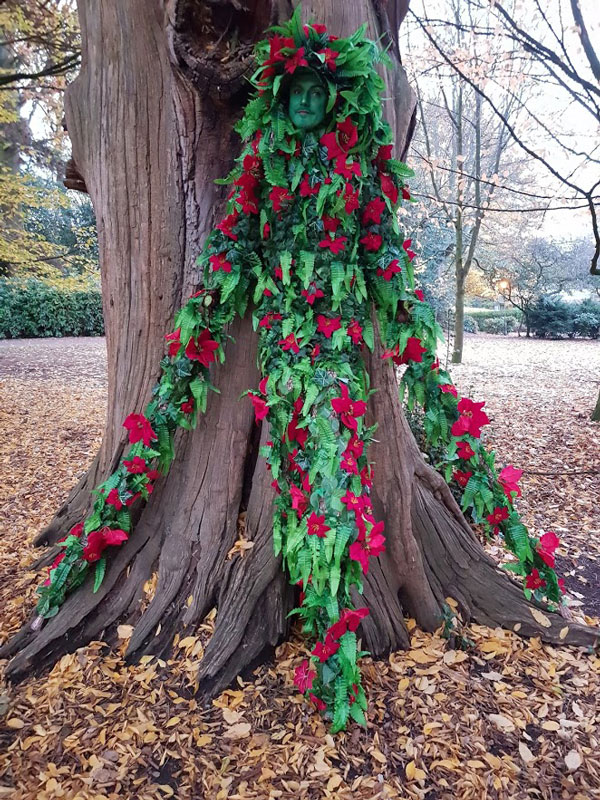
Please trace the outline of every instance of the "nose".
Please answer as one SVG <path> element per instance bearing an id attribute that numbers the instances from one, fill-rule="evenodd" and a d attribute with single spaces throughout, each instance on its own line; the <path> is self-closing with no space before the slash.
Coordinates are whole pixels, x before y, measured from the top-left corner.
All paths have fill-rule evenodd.
<path id="1" fill-rule="evenodd" d="M 309 92 L 305 90 L 302 94 L 301 99 L 301 106 L 304 107 L 308 107 L 309 105 Z"/>

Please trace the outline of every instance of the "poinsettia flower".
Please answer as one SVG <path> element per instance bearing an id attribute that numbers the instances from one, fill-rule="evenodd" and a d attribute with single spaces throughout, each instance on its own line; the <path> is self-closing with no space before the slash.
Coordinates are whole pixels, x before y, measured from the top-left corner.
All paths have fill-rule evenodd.
<path id="1" fill-rule="evenodd" d="M 530 574 L 526 577 L 525 581 L 525 585 L 527 589 L 534 590 L 545 587 L 546 583 L 544 579 L 542 579 L 537 568 L 533 568 Z"/>
<path id="2" fill-rule="evenodd" d="M 292 198 L 285 187 L 275 186 L 270 190 L 269 197 L 274 211 L 277 212 L 284 210 L 289 202 Z"/>
<path id="3" fill-rule="evenodd" d="M 106 527 L 92 531 L 87 536 L 87 541 L 82 553 L 83 560 L 92 563 L 100 559 L 104 550 L 109 546 L 116 546 L 128 540 L 128 535 L 124 530 L 118 529 L 113 529 Z"/>
<path id="4" fill-rule="evenodd" d="M 343 196 L 345 203 L 345 210 L 346 214 L 351 214 L 358 209 L 360 204 L 359 197 L 360 191 L 358 188 L 354 190 L 351 183 L 346 183 Z"/>
<path id="5" fill-rule="evenodd" d="M 216 357 L 215 352 L 219 346 L 218 342 L 211 339 L 211 334 L 208 329 L 204 329 L 196 339 L 190 338 L 185 350 L 186 357 L 191 360 L 196 360 L 205 367 L 208 367 L 210 363 L 214 362 Z"/>
<path id="6" fill-rule="evenodd" d="M 300 692 L 304 693 L 312 688 L 313 682 L 317 675 L 316 671 L 310 669 L 310 663 L 307 658 L 295 669 L 294 679 L 294 683 Z"/>
<path id="7" fill-rule="evenodd" d="M 401 268 L 398 259 L 393 259 L 388 265 L 385 269 L 377 268 L 376 274 L 384 278 L 384 280 L 389 281 L 392 279 L 393 275 L 401 272 Z"/>
<path id="8" fill-rule="evenodd" d="M 287 437 L 290 442 L 296 441 L 301 449 L 305 448 L 309 433 L 307 428 L 301 428 L 297 427 L 298 421 L 298 416 L 294 415 L 287 428 Z"/>
<path id="9" fill-rule="evenodd" d="M 354 632 L 358 629 L 361 621 L 369 615 L 369 609 L 365 607 L 357 609 L 345 609 L 341 618 L 345 621 L 349 631 Z"/>
<path id="10" fill-rule="evenodd" d="M 210 255 L 209 261 L 212 267 L 213 273 L 221 270 L 226 273 L 230 273 L 232 269 L 232 265 L 230 261 L 228 261 L 226 257 L 226 253 L 221 253 L 218 255 Z"/>
<path id="11" fill-rule="evenodd" d="M 311 365 L 313 365 L 320 354 L 321 350 L 321 347 L 319 343 L 315 344 L 311 352 Z"/>
<path id="12" fill-rule="evenodd" d="M 264 376 L 259 383 L 258 390 L 260 394 L 265 395 L 266 395 L 267 391 L 268 376 Z M 269 442 L 267 442 L 268 446 Z M 272 447 L 272 442 L 271 445 Z"/>
<path id="13" fill-rule="evenodd" d="M 270 225 L 267 221 L 263 226 L 262 233 L 262 239 L 265 240 L 269 237 L 271 229 Z"/>
<path id="14" fill-rule="evenodd" d="M 360 242 L 364 245 L 365 250 L 375 252 L 380 249 L 383 240 L 381 235 L 371 232 L 370 232 L 360 239 Z"/>
<path id="15" fill-rule="evenodd" d="M 413 262 L 412 261 L 416 255 L 415 252 L 410 249 L 412 243 L 412 239 L 406 239 L 403 243 L 403 247 L 408 257 L 409 261 Z M 415 290 L 415 295 L 419 291 L 421 295 L 418 299 L 423 300 L 422 292 L 419 290 Z"/>
<path id="16" fill-rule="evenodd" d="M 239 204 L 244 215 L 255 215 L 259 213 L 258 199 L 251 191 L 241 191 L 235 202 Z"/>
<path id="17" fill-rule="evenodd" d="M 269 409 L 265 400 L 259 396 L 249 393 L 249 397 L 252 403 L 254 409 L 255 417 L 255 422 L 257 423 L 263 419 L 268 416 Z"/>
<path id="18" fill-rule="evenodd" d="M 365 465 L 362 469 L 360 473 L 360 477 L 361 485 L 372 489 L 373 483 L 373 469 L 370 465 Z"/>
<path id="19" fill-rule="evenodd" d="M 341 397 L 332 399 L 331 404 L 334 411 L 341 415 L 341 422 L 348 428 L 353 431 L 357 431 L 357 418 L 363 416 L 366 411 L 367 405 L 365 401 L 359 400 L 354 400 L 350 398 L 348 388 L 345 383 L 340 383 L 341 393 Z"/>
<path id="20" fill-rule="evenodd" d="M 320 181 L 311 186 L 310 181 L 308 174 L 305 174 L 299 186 L 299 193 L 301 197 L 308 197 L 314 195 L 318 195 L 321 185 Z"/>
<path id="21" fill-rule="evenodd" d="M 472 475 L 472 471 L 463 471 L 455 470 L 453 473 L 453 477 L 460 486 L 464 488 L 467 484 Z"/>
<path id="22" fill-rule="evenodd" d="M 315 300 L 324 297 L 324 293 L 321 289 L 317 288 L 315 284 L 311 283 L 308 290 L 301 290 L 301 296 L 305 298 L 308 304 L 312 306 Z"/>
<path id="23" fill-rule="evenodd" d="M 325 642 L 317 642 L 311 654 L 318 658 L 321 663 L 323 663 L 336 653 L 340 646 L 340 643 L 331 639 L 326 639 Z"/>
<path id="24" fill-rule="evenodd" d="M 513 499 L 513 493 L 516 493 L 517 498 L 521 496 L 521 491 L 517 483 L 523 473 L 522 471 L 517 469 L 510 465 L 506 465 L 499 474 L 498 480 L 508 498 L 512 503 Z"/>
<path id="25" fill-rule="evenodd" d="M 463 441 L 459 441 L 457 445 L 457 453 L 459 457 L 464 460 L 468 460 L 473 457 L 475 453 L 471 446 L 468 442 Z"/>
<path id="26" fill-rule="evenodd" d="M 169 356 L 172 357 L 176 356 L 181 346 L 180 336 L 181 328 L 178 328 L 177 330 L 169 334 L 165 335 L 165 340 L 169 342 L 168 353 Z"/>
<path id="27" fill-rule="evenodd" d="M 129 443 L 133 444 L 143 440 L 144 446 L 149 446 L 152 441 L 157 439 L 157 436 L 153 430 L 150 422 L 143 414 L 129 414 L 122 425 L 129 431 Z"/>
<path id="28" fill-rule="evenodd" d="M 391 160 L 392 155 L 393 145 L 389 144 L 390 145 L 381 145 L 375 158 L 373 162 L 379 171 L 385 171 L 387 165 L 387 161 Z"/>
<path id="29" fill-rule="evenodd" d="M 340 463 L 341 469 L 350 474 L 359 475 L 359 471 L 357 462 L 355 457 L 351 454 L 344 454 Z"/>
<path id="30" fill-rule="evenodd" d="M 295 334 L 291 333 L 284 338 L 278 341 L 278 343 L 284 351 L 290 351 L 296 354 L 299 352 L 300 347 L 299 343 L 296 338 Z"/>
<path id="31" fill-rule="evenodd" d="M 325 231 L 335 233 L 341 222 L 339 218 L 332 217 L 328 215 L 324 214 L 322 217 L 323 226 Z"/>
<path id="32" fill-rule="evenodd" d="M 402 187 L 401 191 L 402 195 L 403 200 L 410 200 L 411 196 L 409 191 L 407 187 Z"/>
<path id="33" fill-rule="evenodd" d="M 360 439 L 355 435 L 353 434 L 349 440 L 345 450 L 343 454 L 350 453 L 356 457 L 354 458 L 359 458 L 362 456 L 364 448 L 364 441 Z"/>
<path id="34" fill-rule="evenodd" d="M 145 460 L 138 456 L 136 456 L 131 460 L 124 460 L 123 463 L 127 470 L 131 474 L 141 474 L 145 472 L 147 468 L 147 465 Z"/>
<path id="35" fill-rule="evenodd" d="M 548 532 L 540 537 L 539 543 L 536 549 L 537 553 L 547 566 L 554 568 L 555 564 L 555 558 L 554 553 L 561 542 L 554 532 Z"/>
<path id="36" fill-rule="evenodd" d="M 362 171 L 359 162 L 355 161 L 348 162 L 345 154 L 338 157 L 335 161 L 334 173 L 338 174 L 347 179 L 351 179 L 353 176 L 362 177 Z"/>
<path id="37" fill-rule="evenodd" d="M 153 469 L 154 470 L 149 470 L 147 473 L 147 478 L 152 481 L 156 480 L 161 477 L 161 473 L 157 470 Z"/>
<path id="38" fill-rule="evenodd" d="M 308 67 L 308 62 L 305 57 L 305 47 L 300 47 L 293 55 L 286 59 L 285 64 L 285 69 L 289 74 L 293 74 L 299 67 Z"/>
<path id="39" fill-rule="evenodd" d="M 419 301 L 424 302 L 425 299 L 423 291 L 419 289 L 415 289 L 414 292 L 415 295 Z"/>
<path id="40" fill-rule="evenodd" d="M 113 505 L 117 511 L 122 509 L 124 504 L 121 502 L 117 488 L 113 488 L 108 494 L 105 501 L 107 505 Z"/>
<path id="41" fill-rule="evenodd" d="M 397 205 L 399 194 L 398 188 L 390 176 L 381 172 L 380 177 L 381 189 L 383 194 L 390 200 L 393 206 Z"/>
<path id="42" fill-rule="evenodd" d="M 129 497 L 126 501 L 125 505 L 128 507 L 134 504 L 141 496 L 141 492 L 137 492 Z"/>
<path id="43" fill-rule="evenodd" d="M 417 337 L 409 337 L 403 353 L 399 354 L 397 345 L 392 351 L 388 350 L 384 351 L 382 358 L 392 357 L 392 360 L 398 365 L 404 364 L 410 361 L 417 362 L 422 362 L 422 358 L 427 349 L 421 345 L 421 340 Z"/>
<path id="44" fill-rule="evenodd" d="M 327 706 L 325 702 L 313 693 L 309 693 L 309 698 L 316 706 L 318 710 L 323 711 L 327 710 Z"/>
<path id="45" fill-rule="evenodd" d="M 258 327 L 263 327 L 270 330 L 272 327 L 271 323 L 276 320 L 282 320 L 282 316 L 280 313 L 269 311 L 259 322 Z"/>
<path id="46" fill-rule="evenodd" d="M 346 494 L 341 498 L 341 502 L 345 504 L 347 509 L 354 511 L 357 516 L 362 516 L 364 512 L 368 511 L 370 508 L 370 501 L 365 495 L 357 496 L 351 490 L 347 490 Z"/>
<path id="47" fill-rule="evenodd" d="M 508 509 L 502 506 L 497 506 L 499 507 L 495 507 L 492 513 L 486 516 L 486 519 L 490 525 L 494 526 L 498 526 L 501 522 L 506 520 L 509 516 Z"/>
<path id="48" fill-rule="evenodd" d="M 439 389 L 444 393 L 448 393 L 452 395 L 456 398 L 457 396 L 457 391 L 456 387 L 452 384 L 440 384 Z"/>
<path id="49" fill-rule="evenodd" d="M 366 226 L 371 223 L 378 225 L 381 225 L 381 216 L 386 207 L 385 201 L 380 197 L 376 197 L 369 202 L 365 208 L 362 215 L 362 224 Z"/>
<path id="50" fill-rule="evenodd" d="M 339 57 L 340 53 L 329 48 L 325 48 L 325 49 L 317 52 L 317 55 L 321 55 L 325 56 L 325 66 L 332 71 L 336 71 L 337 67 L 336 60 Z"/>
<path id="51" fill-rule="evenodd" d="M 366 541 L 355 541 L 349 548 L 349 558 L 360 563 L 364 574 L 368 574 L 369 560 L 370 557 L 376 557 L 382 553 L 385 549 L 385 537 L 379 532 L 375 533 L 371 533 Z M 376 525 L 383 526 L 383 522 Z"/>
<path id="52" fill-rule="evenodd" d="M 349 116 L 343 122 L 337 122 L 336 131 L 323 135 L 320 140 L 321 144 L 327 149 L 327 157 L 331 160 L 343 157 L 358 143 L 358 128 Z"/>
<path id="53" fill-rule="evenodd" d="M 263 63 L 266 65 L 271 65 L 280 62 L 285 61 L 286 57 L 281 50 L 286 49 L 292 49 L 296 46 L 293 37 L 283 37 L 279 35 L 275 35 L 269 40 L 270 50 L 269 58 Z"/>
<path id="54" fill-rule="evenodd" d="M 233 227 L 237 224 L 239 217 L 239 213 L 236 210 L 224 218 L 224 220 L 216 226 L 216 229 L 220 230 L 223 234 L 234 241 L 238 240 L 237 234 L 233 233 Z"/>
<path id="55" fill-rule="evenodd" d="M 317 317 L 317 331 L 324 334 L 325 337 L 329 339 L 335 331 L 341 329 L 341 316 L 330 318 L 320 313 Z"/>
<path id="56" fill-rule="evenodd" d="M 350 338 L 355 345 L 361 345 L 363 342 L 362 333 L 363 335 L 363 330 L 361 326 L 358 321 L 352 319 L 350 323 L 347 328 L 347 333 Z"/>
<path id="57" fill-rule="evenodd" d="M 319 247 L 324 248 L 328 248 L 332 253 L 336 255 L 345 249 L 345 246 L 347 241 L 347 237 L 342 236 L 332 239 L 326 238 L 319 242 Z"/>
<path id="58" fill-rule="evenodd" d="M 313 512 L 307 520 L 307 531 L 308 535 L 314 535 L 320 538 L 326 538 L 327 532 L 331 530 L 331 528 L 325 524 L 325 515 L 318 515 Z"/>
<path id="59" fill-rule="evenodd" d="M 193 399 L 188 399 L 181 402 L 180 408 L 181 412 L 187 415 L 193 413 L 194 409 L 194 403 Z"/>
<path id="60" fill-rule="evenodd" d="M 489 419 L 485 413 L 481 410 L 485 404 L 485 402 L 476 403 L 468 398 L 462 398 L 458 403 L 459 419 L 453 423 L 451 430 L 452 436 L 460 436 L 465 434 L 469 434 L 476 438 L 480 438 L 481 434 L 481 428 L 489 423 Z"/>
<path id="61" fill-rule="evenodd" d="M 291 484 L 290 489 L 290 494 L 292 501 L 291 505 L 292 509 L 297 511 L 298 518 L 301 518 L 308 505 L 308 499 L 302 490 L 294 484 Z"/>

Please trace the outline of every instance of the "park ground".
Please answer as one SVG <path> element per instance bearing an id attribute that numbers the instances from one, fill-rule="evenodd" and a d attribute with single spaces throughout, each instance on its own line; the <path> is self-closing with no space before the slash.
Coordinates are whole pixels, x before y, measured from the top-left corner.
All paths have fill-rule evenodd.
<path id="1" fill-rule="evenodd" d="M 298 636 L 278 648 L 274 661 L 256 670 L 212 702 L 203 703 L 193 697 L 195 669 L 212 626 L 210 618 L 195 635 L 177 637 L 172 657 L 166 662 L 147 657 L 137 666 L 126 666 L 121 657 L 130 629 L 118 629 L 124 645 L 112 653 L 100 642 L 64 657 L 52 671 L 16 686 L 0 685 L 0 796 L 23 800 L 157 799 L 173 797 L 197 800 L 411 798 L 474 800 L 600 799 L 600 658 L 594 654 L 522 640 L 514 633 L 470 625 L 462 633 L 472 643 L 466 650 L 454 649 L 439 635 L 422 634 L 412 625 L 412 649 L 378 663 L 363 659 L 369 727 L 330 737 L 322 720 L 293 689 L 293 670 L 305 652 Z M 553 529 L 562 539 L 557 566 L 567 584 L 570 616 L 598 624 L 600 613 L 600 424 L 588 421 L 598 393 L 600 345 L 587 341 L 541 341 L 479 335 L 466 337 L 465 363 L 452 371 L 461 393 L 486 402 L 493 429 L 488 439 L 499 452 L 499 460 L 524 470 L 520 508 L 533 534 Z M 38 577 L 29 566 L 38 553 L 29 544 L 85 469 L 100 442 L 105 412 L 104 342 L 100 339 L 0 341 L 0 642 L 16 630 L 32 611 Z M 503 552 L 492 542 L 487 546 L 501 561 Z"/>

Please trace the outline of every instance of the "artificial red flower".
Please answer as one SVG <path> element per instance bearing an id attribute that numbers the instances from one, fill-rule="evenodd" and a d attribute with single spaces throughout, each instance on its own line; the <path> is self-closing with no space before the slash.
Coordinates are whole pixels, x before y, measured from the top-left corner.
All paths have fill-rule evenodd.
<path id="1" fill-rule="evenodd" d="M 448 393 L 452 395 L 456 398 L 457 396 L 457 391 L 456 387 L 452 384 L 440 384 L 440 390 L 444 393 Z"/>
<path id="2" fill-rule="evenodd" d="M 393 259 L 388 265 L 385 269 L 377 268 L 377 274 L 385 279 L 383 280 L 389 281 L 392 279 L 393 275 L 401 272 L 401 268 L 398 259 Z"/>
<path id="3" fill-rule="evenodd" d="M 503 506 L 497 506 L 492 513 L 486 516 L 486 519 L 491 526 L 498 526 L 502 521 L 507 520 L 509 516 L 508 509 Z"/>
<path id="4" fill-rule="evenodd" d="M 48 576 L 42 585 L 47 586 L 51 585 L 51 578 L 50 576 L 52 571 L 62 562 L 66 555 L 65 549 L 58 553 L 52 563 L 48 568 Z"/>
<path id="5" fill-rule="evenodd" d="M 291 505 L 292 509 L 297 511 L 298 519 L 302 516 L 308 505 L 308 499 L 302 490 L 293 484 L 290 485 L 290 495 L 292 499 L 292 503 Z"/>
<path id="6" fill-rule="evenodd" d="M 473 457 L 475 453 L 471 446 L 468 442 L 459 441 L 457 445 L 457 453 L 459 457 L 464 460 L 467 460 Z"/>
<path id="7" fill-rule="evenodd" d="M 460 486 L 464 488 L 467 484 L 472 475 L 472 471 L 462 471 L 456 470 L 452 473 L 454 478 Z"/>
<path id="8" fill-rule="evenodd" d="M 326 638 L 324 643 L 318 641 L 313 649 L 312 654 L 319 659 L 320 662 L 323 663 L 336 653 L 340 646 L 339 642 Z"/>
<path id="9" fill-rule="evenodd" d="M 359 162 L 355 161 L 351 161 L 348 163 L 346 155 L 340 155 L 335 162 L 334 173 L 338 174 L 347 179 L 351 179 L 353 176 L 362 177 L 362 172 Z"/>
<path id="10" fill-rule="evenodd" d="M 317 55 L 325 55 L 325 66 L 332 71 L 336 71 L 337 66 L 336 61 L 340 54 L 340 53 L 329 48 L 325 48 L 324 50 L 318 51 Z"/>
<path id="11" fill-rule="evenodd" d="M 366 618 L 370 613 L 368 608 L 364 607 L 357 609 L 345 609 L 343 613 L 342 618 L 346 623 L 349 631 L 354 632 L 356 631 L 362 619 Z"/>
<path id="12" fill-rule="evenodd" d="M 267 221 L 263 226 L 262 233 L 262 239 L 265 240 L 269 237 L 271 229 L 270 225 Z"/>
<path id="13" fill-rule="evenodd" d="M 273 210 L 278 213 L 284 209 L 292 198 L 285 187 L 274 186 L 269 193 L 269 198 L 272 204 Z"/>
<path id="14" fill-rule="evenodd" d="M 295 669 L 294 683 L 300 692 L 304 693 L 312 688 L 313 682 L 317 675 L 316 671 L 310 669 L 310 664 L 307 658 Z"/>
<path id="15" fill-rule="evenodd" d="M 386 207 L 385 201 L 381 197 L 376 197 L 368 203 L 363 212 L 362 217 L 362 224 L 366 226 L 370 223 L 378 225 L 381 224 L 381 216 Z"/>
<path id="16" fill-rule="evenodd" d="M 301 197 L 307 197 L 318 194 L 322 183 L 319 182 L 311 186 L 308 174 L 305 174 L 299 186 L 299 192 Z"/>
<path id="17" fill-rule="evenodd" d="M 555 558 L 554 553 L 561 542 L 554 532 L 549 531 L 540 537 L 539 543 L 536 549 L 538 554 L 547 566 L 554 568 L 555 564 Z"/>
<path id="18" fill-rule="evenodd" d="M 526 578 L 525 583 L 526 589 L 534 590 L 545 587 L 546 583 L 544 579 L 542 579 L 537 568 L 533 568 L 530 574 Z"/>
<path id="19" fill-rule="evenodd" d="M 118 512 L 123 508 L 123 504 L 120 500 L 118 490 L 114 487 L 108 494 L 105 501 L 107 505 L 113 505 Z"/>
<path id="20" fill-rule="evenodd" d="M 372 489 L 373 483 L 373 471 L 372 467 L 365 465 L 360 473 L 360 477 L 361 485 Z"/>
<path id="21" fill-rule="evenodd" d="M 156 480 L 161 477 L 161 473 L 157 470 L 149 470 L 147 473 L 147 478 L 152 481 Z"/>
<path id="22" fill-rule="evenodd" d="M 327 215 L 323 215 L 322 220 L 325 231 L 335 233 L 340 224 L 340 219 Z"/>
<path id="23" fill-rule="evenodd" d="M 392 144 L 380 146 L 374 162 L 379 171 L 384 171 L 387 165 L 387 161 L 391 159 L 393 146 Z"/>
<path id="24" fill-rule="evenodd" d="M 364 448 L 364 441 L 363 441 L 354 435 L 352 435 L 343 454 L 350 453 L 359 459 L 362 456 Z"/>
<path id="25" fill-rule="evenodd" d="M 300 448 L 304 449 L 309 433 L 307 428 L 300 428 L 297 426 L 298 418 L 295 413 L 287 428 L 287 437 L 290 442 L 295 441 L 297 442 Z"/>
<path id="26" fill-rule="evenodd" d="M 564 594 L 566 590 L 565 581 L 563 578 L 558 578 L 557 582 L 559 587 L 559 590 Z"/>
<path id="27" fill-rule="evenodd" d="M 381 172 L 380 177 L 381 188 L 383 193 L 391 202 L 394 207 L 397 203 L 399 194 L 398 188 L 390 176 Z"/>
<path id="28" fill-rule="evenodd" d="M 268 415 L 269 409 L 265 400 L 257 395 L 251 393 L 247 396 L 249 396 L 253 406 L 255 415 L 255 419 L 256 423 L 257 423 L 263 419 Z"/>
<path id="29" fill-rule="evenodd" d="M 335 331 L 341 329 L 341 316 L 329 318 L 324 315 L 320 314 L 317 317 L 317 331 L 324 334 L 325 337 L 329 339 Z"/>
<path id="30" fill-rule="evenodd" d="M 322 290 L 317 288 L 314 283 L 311 283 L 308 290 L 301 290 L 301 296 L 305 298 L 308 304 L 312 306 L 315 300 L 324 297 L 324 294 Z"/>
<path id="31" fill-rule="evenodd" d="M 292 49 L 296 46 L 293 37 L 284 37 L 277 35 L 275 35 L 269 40 L 270 50 L 269 58 L 265 61 L 265 65 L 271 65 L 277 62 L 285 61 L 286 57 L 282 52 L 283 49 Z"/>
<path id="32" fill-rule="evenodd" d="M 359 189 L 354 190 L 351 183 L 346 183 L 343 196 L 345 203 L 345 210 L 346 214 L 351 214 L 358 209 L 360 204 L 359 199 Z"/>
<path id="33" fill-rule="evenodd" d="M 262 395 L 266 395 L 267 391 L 268 376 L 264 376 L 259 383 L 258 390 Z M 268 441 L 267 444 L 269 444 Z"/>
<path id="34" fill-rule="evenodd" d="M 323 135 L 320 140 L 321 144 L 327 149 L 327 158 L 331 160 L 337 159 L 341 157 L 345 158 L 348 151 L 356 145 L 358 141 L 358 128 L 349 117 L 342 122 L 337 124 L 336 131 L 329 133 Z"/>
<path id="35" fill-rule="evenodd" d="M 357 496 L 351 491 L 347 490 L 346 494 L 341 498 L 341 502 L 345 504 L 347 509 L 355 512 L 355 514 L 362 516 L 364 512 L 370 508 L 370 504 L 368 499 L 365 495 Z"/>
<path id="36" fill-rule="evenodd" d="M 141 474 L 145 472 L 147 468 L 147 465 L 145 460 L 138 456 L 134 456 L 133 460 L 124 460 L 123 463 L 127 470 L 131 474 Z"/>
<path id="37" fill-rule="evenodd" d="M 309 698 L 316 706 L 318 710 L 323 711 L 327 709 L 326 703 L 315 695 L 314 693 L 310 693 Z"/>
<path id="38" fill-rule="evenodd" d="M 299 352 L 300 347 L 295 335 L 296 334 L 291 333 L 286 337 L 278 341 L 278 344 L 282 346 L 282 350 L 290 351 L 296 354 Z"/>
<path id="39" fill-rule="evenodd" d="M 79 539 L 83 533 L 84 529 L 84 522 L 79 522 L 72 527 L 69 531 L 68 536 L 73 536 Z M 64 539 L 59 540 L 60 542 L 65 541 L 66 537 L 62 538 Z"/>
<path id="40" fill-rule="evenodd" d="M 352 341 L 355 345 L 361 345 L 363 342 L 362 333 L 363 335 L 363 330 L 361 326 L 357 321 L 353 319 L 350 323 L 347 328 L 347 333 L 350 337 Z"/>
<path id="41" fill-rule="evenodd" d="M 108 546 L 114 546 L 128 540 L 128 535 L 124 530 L 118 529 L 113 529 L 106 527 L 90 532 L 87 536 L 87 542 L 82 553 L 82 558 L 87 562 L 91 563 L 99 560 L 104 550 Z"/>
<path id="42" fill-rule="evenodd" d="M 419 301 L 423 302 L 425 298 L 424 299 L 424 294 L 422 290 L 418 289 L 415 289 L 414 292 L 415 295 Z"/>
<path id="43" fill-rule="evenodd" d="M 215 361 L 215 352 L 219 346 L 218 342 L 211 339 L 211 334 L 208 329 L 204 329 L 196 339 L 190 338 L 185 350 L 186 357 L 191 360 L 196 360 L 201 364 L 206 367 L 211 363 Z"/>
<path id="44" fill-rule="evenodd" d="M 379 250 L 382 244 L 383 239 L 381 235 L 370 232 L 360 239 L 360 241 L 364 246 L 365 250 L 375 252 Z"/>
<path id="45" fill-rule="evenodd" d="M 218 255 L 210 255 L 209 261 L 211 265 L 214 273 L 220 270 L 227 273 L 231 273 L 232 265 L 226 258 L 226 253 L 221 253 Z"/>
<path id="46" fill-rule="evenodd" d="M 137 492 L 137 493 L 130 496 L 126 501 L 125 505 L 128 507 L 134 504 L 141 496 L 141 492 Z"/>
<path id="47" fill-rule="evenodd" d="M 344 471 L 350 474 L 359 475 L 359 471 L 357 462 L 355 457 L 351 454 L 344 454 L 341 461 L 340 466 Z"/>
<path id="48" fill-rule="evenodd" d="M 416 337 L 409 337 L 403 353 L 399 354 L 398 346 L 391 350 L 384 351 L 382 358 L 387 358 L 391 357 L 394 362 L 398 365 L 404 364 L 410 361 L 417 362 L 422 362 L 423 353 L 427 351 L 422 345 L 420 339 Z"/>
<path id="49" fill-rule="evenodd" d="M 313 365 L 320 354 L 321 350 L 321 347 L 319 343 L 315 344 L 311 352 L 311 365 Z"/>
<path id="50" fill-rule="evenodd" d="M 181 346 L 180 336 L 181 328 L 179 328 L 172 333 L 166 335 L 165 340 L 169 342 L 168 353 L 169 356 L 172 357 L 176 356 Z"/>
<path id="51" fill-rule="evenodd" d="M 143 440 L 144 446 L 149 446 L 152 441 L 158 439 L 148 419 L 143 414 L 129 414 L 122 425 L 129 431 L 129 443 L 133 444 Z"/>
<path id="52" fill-rule="evenodd" d="M 307 533 L 310 535 L 315 535 L 320 538 L 325 538 L 328 531 L 332 529 L 325 524 L 325 515 L 318 515 L 313 512 L 308 519 L 307 524 Z"/>
<path id="53" fill-rule="evenodd" d="M 293 74 L 299 67 L 308 67 L 308 63 L 305 57 L 305 47 L 300 47 L 294 54 L 286 59 L 285 65 L 285 69 L 289 74 Z"/>
<path id="54" fill-rule="evenodd" d="M 239 217 L 239 213 L 235 211 L 230 214 L 220 223 L 215 227 L 219 230 L 226 236 L 234 241 L 238 241 L 238 236 L 232 230 L 233 226 L 237 224 Z"/>
<path id="55" fill-rule="evenodd" d="M 409 192 L 408 188 L 404 187 L 403 186 L 401 190 L 402 194 L 402 198 L 405 200 L 410 200 L 411 198 L 410 192 Z"/>
<path id="56" fill-rule="evenodd" d="M 263 327 L 270 330 L 272 327 L 271 323 L 276 320 L 282 320 L 282 316 L 280 313 L 269 311 L 260 321 L 258 327 Z"/>
<path id="57" fill-rule="evenodd" d="M 385 550 L 385 536 L 379 532 L 379 527 L 383 528 L 383 523 L 379 522 L 373 528 L 367 540 L 363 541 L 357 540 L 349 547 L 349 559 L 359 562 L 362 568 L 363 574 L 368 574 L 369 557 L 376 557 Z M 377 532 L 373 532 L 377 529 Z"/>
<path id="58" fill-rule="evenodd" d="M 182 402 L 180 406 L 181 412 L 185 414 L 189 414 L 193 413 L 194 409 L 194 403 L 193 399 L 189 399 Z"/>
<path id="59" fill-rule="evenodd" d="M 481 428 L 485 425 L 489 424 L 489 419 L 485 413 L 481 410 L 486 402 L 477 403 L 467 398 L 462 398 L 458 403 L 458 411 L 460 415 L 458 420 L 454 422 L 451 430 L 452 436 L 461 436 L 464 434 L 469 434 L 476 438 L 480 438 L 481 434 Z"/>
<path id="60" fill-rule="evenodd" d="M 517 469 L 510 465 L 508 465 L 502 469 L 498 477 L 498 480 L 508 498 L 512 503 L 513 499 L 513 493 L 516 493 L 517 498 L 521 496 L 521 491 L 517 483 L 523 473 L 522 471 Z"/>
<path id="61" fill-rule="evenodd" d="M 332 253 L 336 255 L 345 249 L 345 246 L 347 241 L 347 237 L 342 236 L 332 239 L 326 238 L 319 242 L 319 247 L 324 248 L 328 248 Z"/>
<path id="62" fill-rule="evenodd" d="M 412 239 L 406 239 L 403 243 L 403 247 L 411 263 L 415 256 L 415 252 L 410 249 L 412 243 Z M 423 300 L 422 292 L 420 290 L 416 290 L 415 293 L 420 292 L 421 296 L 418 299 Z"/>
<path id="63" fill-rule="evenodd" d="M 345 383 L 341 383 L 341 397 L 332 399 L 331 404 L 334 411 L 340 414 L 342 423 L 348 428 L 353 431 L 357 431 L 357 418 L 363 416 L 366 411 L 367 405 L 365 401 L 359 400 L 352 400 L 349 395 L 348 387 Z"/>

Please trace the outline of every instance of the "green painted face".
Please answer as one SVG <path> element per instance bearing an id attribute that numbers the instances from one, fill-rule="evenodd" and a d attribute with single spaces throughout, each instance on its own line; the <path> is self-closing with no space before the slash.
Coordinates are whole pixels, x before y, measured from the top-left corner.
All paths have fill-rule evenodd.
<path id="1" fill-rule="evenodd" d="M 313 71 L 303 71 L 295 74 L 290 87 L 289 104 L 289 116 L 295 127 L 302 131 L 312 130 L 323 122 L 326 116 L 327 94 L 325 88 Z"/>

